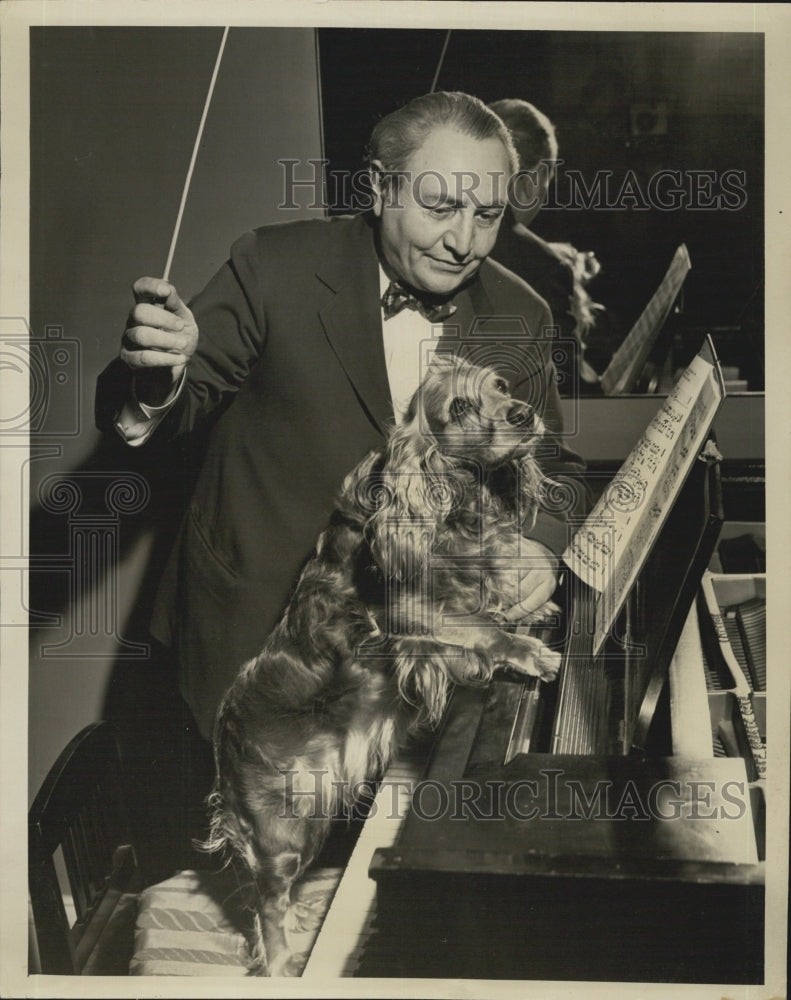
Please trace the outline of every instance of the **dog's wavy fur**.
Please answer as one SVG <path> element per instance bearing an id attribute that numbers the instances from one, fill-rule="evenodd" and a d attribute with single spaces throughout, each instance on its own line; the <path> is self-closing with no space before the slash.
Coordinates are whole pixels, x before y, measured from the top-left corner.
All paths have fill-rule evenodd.
<path id="1" fill-rule="evenodd" d="M 210 797 L 211 833 L 206 845 L 246 868 L 256 891 L 251 939 L 254 971 L 277 976 L 291 972 L 284 928 L 292 885 L 320 851 L 335 811 L 354 804 L 355 791 L 380 775 L 409 732 L 440 719 L 452 684 L 485 684 L 498 664 L 551 680 L 560 657 L 531 636 L 515 634 L 496 624 L 497 613 L 517 604 L 522 532 L 534 519 L 541 474 L 532 454 L 543 427 L 528 405 L 514 400 L 494 371 L 437 356 L 416 393 L 403 424 L 393 431 L 383 453 L 370 453 L 344 481 L 332 518 L 301 574 L 285 612 L 258 655 L 243 666 L 221 702 L 215 730 L 216 784 Z"/>

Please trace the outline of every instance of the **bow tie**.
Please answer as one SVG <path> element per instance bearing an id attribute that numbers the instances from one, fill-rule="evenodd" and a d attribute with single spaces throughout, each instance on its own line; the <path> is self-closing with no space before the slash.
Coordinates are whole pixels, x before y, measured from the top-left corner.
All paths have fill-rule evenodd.
<path id="1" fill-rule="evenodd" d="M 407 290 L 397 281 L 391 281 L 381 300 L 385 320 L 389 319 L 397 314 L 405 308 L 414 309 L 432 323 L 438 323 L 452 315 L 456 310 L 456 306 L 449 302 L 437 303 L 424 302 L 411 292 Z"/>

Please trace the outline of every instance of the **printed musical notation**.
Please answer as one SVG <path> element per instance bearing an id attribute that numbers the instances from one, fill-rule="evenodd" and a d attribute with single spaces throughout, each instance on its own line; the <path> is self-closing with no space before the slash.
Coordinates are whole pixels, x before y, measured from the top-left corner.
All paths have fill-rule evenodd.
<path id="1" fill-rule="evenodd" d="M 605 396 L 616 395 L 630 390 L 663 326 L 672 306 L 691 267 L 690 259 L 686 246 L 682 243 L 677 249 L 665 276 L 628 335 L 616 352 L 600 380 L 601 386 Z"/>
<path id="2" fill-rule="evenodd" d="M 725 393 L 721 373 L 711 345 L 708 341 L 682 375 L 611 483 L 564 553 L 564 561 L 577 576 L 601 595 L 598 603 L 594 641 L 594 655 L 598 653 L 703 443 Z"/>

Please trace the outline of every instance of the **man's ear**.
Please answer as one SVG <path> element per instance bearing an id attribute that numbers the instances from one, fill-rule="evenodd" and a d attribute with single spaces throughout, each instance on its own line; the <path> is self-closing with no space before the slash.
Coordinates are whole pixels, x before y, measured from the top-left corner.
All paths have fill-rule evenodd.
<path id="1" fill-rule="evenodd" d="M 539 210 L 541 206 L 542 187 L 537 168 L 519 170 L 513 180 L 513 191 L 514 207 L 521 211 L 530 212 Z"/>
<path id="2" fill-rule="evenodd" d="M 375 216 L 381 217 L 384 202 L 383 179 L 384 168 L 380 160 L 373 160 L 370 165 L 369 176 L 374 199 L 372 209 Z"/>

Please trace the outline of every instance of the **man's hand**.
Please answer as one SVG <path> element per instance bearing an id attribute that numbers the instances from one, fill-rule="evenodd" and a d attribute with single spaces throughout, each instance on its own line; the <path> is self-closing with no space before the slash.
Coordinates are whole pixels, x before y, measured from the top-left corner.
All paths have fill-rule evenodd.
<path id="1" fill-rule="evenodd" d="M 139 401 L 155 406 L 163 403 L 179 380 L 198 343 L 198 329 L 192 313 L 182 301 L 174 287 L 163 279 L 144 277 L 137 280 L 133 286 L 135 305 L 129 315 L 120 350 L 120 358 L 135 374 L 135 390 Z"/>
<path id="2" fill-rule="evenodd" d="M 521 572 L 519 593 L 526 596 L 519 603 L 504 611 L 505 621 L 519 623 L 549 602 L 557 586 L 557 557 L 542 543 L 529 539 L 522 539 L 522 551 L 530 563 L 529 567 Z"/>

